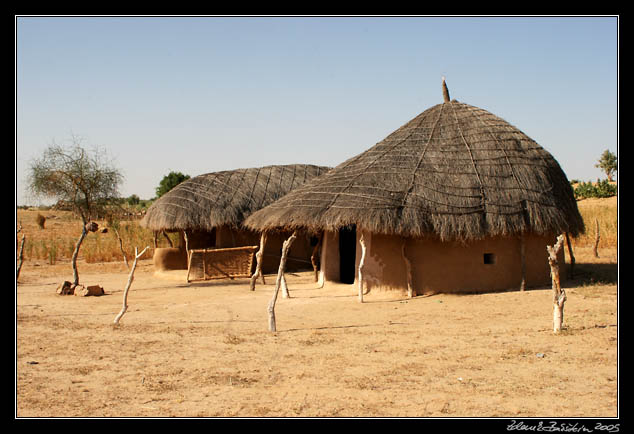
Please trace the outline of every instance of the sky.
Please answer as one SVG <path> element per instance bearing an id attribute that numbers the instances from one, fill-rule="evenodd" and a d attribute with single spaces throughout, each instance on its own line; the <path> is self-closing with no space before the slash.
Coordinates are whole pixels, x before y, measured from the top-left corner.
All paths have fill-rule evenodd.
<path id="1" fill-rule="evenodd" d="M 594 166 L 605 149 L 618 155 L 619 121 L 619 16 L 248 16 L 15 16 L 15 163 L 16 205 L 35 205 L 43 202 L 30 196 L 25 185 L 29 164 L 53 143 L 65 146 L 79 140 L 84 149 L 103 149 L 125 178 L 120 187 L 121 197 L 153 198 L 161 179 L 173 170 L 191 176 L 223 170 L 279 164 L 303 163 L 334 166 L 368 149 L 417 115 L 442 101 L 441 80 L 445 76 L 451 98 L 489 111 L 522 130 L 556 158 L 569 179 L 592 181 L 606 176 Z"/>

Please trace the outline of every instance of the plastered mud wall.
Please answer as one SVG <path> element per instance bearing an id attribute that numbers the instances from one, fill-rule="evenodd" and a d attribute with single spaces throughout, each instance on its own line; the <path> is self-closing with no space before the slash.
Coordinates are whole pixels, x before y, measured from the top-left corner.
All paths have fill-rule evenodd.
<path id="1" fill-rule="evenodd" d="M 365 233 L 366 254 L 363 272 L 365 284 L 369 290 L 388 290 L 407 291 L 407 278 L 405 262 L 403 258 L 402 247 L 405 242 L 405 254 L 412 264 L 412 285 L 416 294 L 471 292 L 488 292 L 519 289 L 521 281 L 521 260 L 520 237 L 496 237 L 468 243 L 452 242 L 442 242 L 436 239 L 426 238 L 416 239 Z M 541 236 L 528 234 L 525 238 L 526 277 L 526 288 L 551 285 L 550 270 L 547 259 L 546 245 L 553 245 L 557 239 L 555 235 Z M 322 276 L 327 281 L 338 281 L 339 273 L 338 233 L 326 232 L 324 239 L 324 245 L 322 249 Z M 563 248 L 559 255 L 561 278 L 566 278 Z M 361 257 L 361 249 L 358 240 L 361 234 L 357 233 L 356 271 Z"/>

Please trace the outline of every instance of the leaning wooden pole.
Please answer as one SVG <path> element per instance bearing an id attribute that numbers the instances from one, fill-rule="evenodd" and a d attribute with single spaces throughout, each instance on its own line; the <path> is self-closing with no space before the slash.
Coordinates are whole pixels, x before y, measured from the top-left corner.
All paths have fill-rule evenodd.
<path id="1" fill-rule="evenodd" d="M 138 259 L 144 255 L 145 251 L 150 247 L 146 245 L 146 247 L 139 255 L 137 246 L 135 249 L 135 258 L 133 264 L 127 283 L 123 296 L 123 305 L 121 310 L 114 320 L 114 324 L 117 325 L 122 317 L 124 315 L 128 308 L 127 300 L 128 296 L 129 290 L 134 279 L 134 274 L 137 264 Z"/>
<path id="2" fill-rule="evenodd" d="M 548 254 L 548 260 L 551 270 L 551 276 L 553 292 L 553 332 L 556 333 L 560 332 L 563 324 L 564 310 L 564 304 L 566 300 L 566 294 L 560 285 L 560 275 L 559 264 L 557 258 L 559 251 L 561 250 L 564 239 L 564 235 L 559 235 L 554 246 L 546 246 Z"/>
<path id="3" fill-rule="evenodd" d="M 361 257 L 359 264 L 358 271 L 358 296 L 359 302 L 363 303 L 363 275 L 363 271 L 366 253 L 366 246 L 363 233 L 362 231 L 359 241 L 361 248 L 362 252 Z"/>
<path id="4" fill-rule="evenodd" d="M 576 260 L 575 259 L 569 233 L 567 232 L 566 231 L 565 235 L 567 247 L 570 259 L 569 276 L 570 279 L 574 279 L 574 268 Z"/>
<path id="5" fill-rule="evenodd" d="M 265 284 L 265 280 L 264 276 L 262 272 L 262 267 L 264 251 L 265 246 L 267 239 L 267 233 L 263 232 L 261 235 L 259 251 L 255 254 L 256 262 L 256 267 L 255 271 L 251 277 L 250 284 L 250 290 L 253 291 L 255 290 L 255 284 L 259 276 L 262 280 L 262 284 Z"/>
<path id="6" fill-rule="evenodd" d="M 19 253 L 17 261 L 16 278 L 16 283 L 19 278 L 19 277 L 23 263 L 23 252 L 25 244 L 26 236 L 23 232 L 21 239 L 21 241 L 19 247 Z M 18 226 L 17 233 L 19 233 L 22 231 L 22 227 L 21 222 Z"/>
<path id="7" fill-rule="evenodd" d="M 276 332 L 275 306 L 279 291 L 280 287 L 282 283 L 285 266 L 289 249 L 296 237 L 296 232 L 293 232 L 291 236 L 283 243 L 280 263 L 274 291 L 273 296 L 269 303 L 267 308 L 269 320 L 269 331 Z"/>

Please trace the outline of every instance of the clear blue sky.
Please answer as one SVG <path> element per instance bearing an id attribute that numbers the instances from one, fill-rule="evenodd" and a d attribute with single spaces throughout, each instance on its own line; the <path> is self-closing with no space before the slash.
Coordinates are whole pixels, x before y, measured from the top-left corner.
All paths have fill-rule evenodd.
<path id="1" fill-rule="evenodd" d="M 135 194 L 144 199 L 152 198 L 162 177 L 173 170 L 193 176 L 215 171 L 272 164 L 309 163 L 333 166 L 369 148 L 415 116 L 442 101 L 441 77 L 445 75 L 452 98 L 487 110 L 516 126 L 554 155 L 570 179 L 593 180 L 604 176 L 594 165 L 605 148 L 617 153 L 618 133 L 618 17 L 108 17 L 43 17 L 17 16 L 15 21 L 16 137 L 16 204 L 35 204 L 24 192 L 28 162 L 40 156 L 50 143 L 68 144 L 72 135 L 83 138 L 83 146 L 105 148 L 125 177 L 120 190 L 123 197 Z"/>

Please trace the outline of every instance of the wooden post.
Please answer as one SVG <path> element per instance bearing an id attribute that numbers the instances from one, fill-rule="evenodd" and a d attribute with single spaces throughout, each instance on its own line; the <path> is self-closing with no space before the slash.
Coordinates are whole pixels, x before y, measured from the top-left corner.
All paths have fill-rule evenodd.
<path id="1" fill-rule="evenodd" d="M 362 252 L 358 270 L 358 296 L 359 302 L 363 303 L 363 278 L 362 271 L 363 271 L 366 252 L 366 247 L 364 239 L 364 234 L 362 231 L 360 237 L 359 242 L 361 246 Z"/>
<path id="2" fill-rule="evenodd" d="M 598 251 L 598 247 L 600 238 L 600 232 L 599 223 L 597 218 L 595 218 L 595 243 L 593 249 L 594 256 L 597 258 L 599 257 Z"/>
<path id="3" fill-rule="evenodd" d="M 26 237 L 24 233 L 22 235 L 21 242 L 19 246 L 19 253 L 17 261 L 16 278 L 16 284 L 19 277 L 23 262 L 23 253 L 25 242 Z M 22 226 L 20 222 L 17 229 L 17 233 L 20 233 L 22 230 Z"/>
<path id="4" fill-rule="evenodd" d="M 173 244 L 171 240 L 165 231 L 162 231 L 162 233 L 164 237 L 167 241 L 171 249 L 172 247 L 173 249 Z"/>
<path id="5" fill-rule="evenodd" d="M 186 282 L 189 283 L 190 281 L 191 264 L 192 254 L 193 256 L 193 251 L 189 251 L 188 253 L 187 251 L 187 259 L 188 269 L 186 278 Z"/>
<path id="6" fill-rule="evenodd" d="M 189 241 L 186 230 L 183 230 L 182 232 L 183 238 L 185 245 L 186 254 L 188 251 L 189 253 Z"/>
<path id="7" fill-rule="evenodd" d="M 129 264 L 127 258 L 127 256 L 123 248 L 122 241 L 122 239 L 118 231 L 116 226 L 111 227 L 114 231 L 118 241 L 120 250 L 122 254 L 124 262 L 127 268 L 129 269 Z"/>
<path id="8" fill-rule="evenodd" d="M 313 249 L 311 256 L 311 263 L 313 267 L 313 269 L 315 273 L 315 282 L 318 282 L 319 278 L 319 270 L 317 264 L 317 256 L 320 250 L 322 242 L 323 237 L 323 233 L 318 237 L 318 241 L 317 243 Z"/>
<path id="9" fill-rule="evenodd" d="M 137 246 L 135 249 L 135 257 L 131 271 L 129 275 L 128 281 L 124 291 L 123 298 L 123 306 L 121 310 L 114 320 L 114 324 L 117 325 L 122 317 L 128 309 L 127 299 L 130 287 L 134 279 L 134 274 L 137 264 L 138 259 L 142 256 L 149 247 L 150 246 L 146 246 L 146 247 L 139 255 Z"/>
<path id="10" fill-rule="evenodd" d="M 551 276 L 553 292 L 553 332 L 558 333 L 561 329 L 563 324 L 564 304 L 566 300 L 566 293 L 560 286 L 560 281 L 559 266 L 557 256 L 562 247 L 564 236 L 559 234 L 557 241 L 553 247 L 547 245 L 548 260 L 551 270 Z"/>
<path id="11" fill-rule="evenodd" d="M 296 232 L 293 232 L 291 236 L 283 242 L 282 253 L 279 268 L 274 291 L 273 296 L 268 305 L 269 327 L 270 332 L 276 332 L 275 306 L 280 287 L 282 282 L 288 251 L 290 249 L 290 245 L 292 244 L 296 237 Z"/>
<path id="12" fill-rule="evenodd" d="M 265 284 L 265 280 L 264 276 L 262 272 L 262 265 L 265 245 L 267 240 L 267 233 L 263 232 L 261 235 L 259 251 L 255 254 L 256 260 L 256 269 L 251 277 L 250 284 L 250 290 L 253 291 L 255 290 L 255 284 L 258 276 L 261 276 L 262 284 Z"/>
<path id="13" fill-rule="evenodd" d="M 289 291 L 286 280 L 284 275 L 283 273 L 281 279 L 282 297 L 285 298 L 289 298 L 291 297 Z"/>
<path id="14" fill-rule="evenodd" d="M 525 291 L 526 287 L 526 245 L 525 234 L 523 231 L 520 235 L 520 247 L 521 269 L 521 274 L 520 291 Z"/>
<path id="15" fill-rule="evenodd" d="M 413 296 L 412 274 L 411 271 L 411 263 L 409 259 L 407 257 L 405 253 L 406 241 L 407 240 L 403 239 L 402 248 L 402 257 L 404 261 L 406 269 L 407 279 L 407 290 L 408 298 L 412 298 Z"/>
<path id="16" fill-rule="evenodd" d="M 569 278 L 572 279 L 574 278 L 574 273 L 575 257 L 573 253 L 573 251 L 570 239 L 569 233 L 566 232 L 565 235 L 570 261 Z"/>

